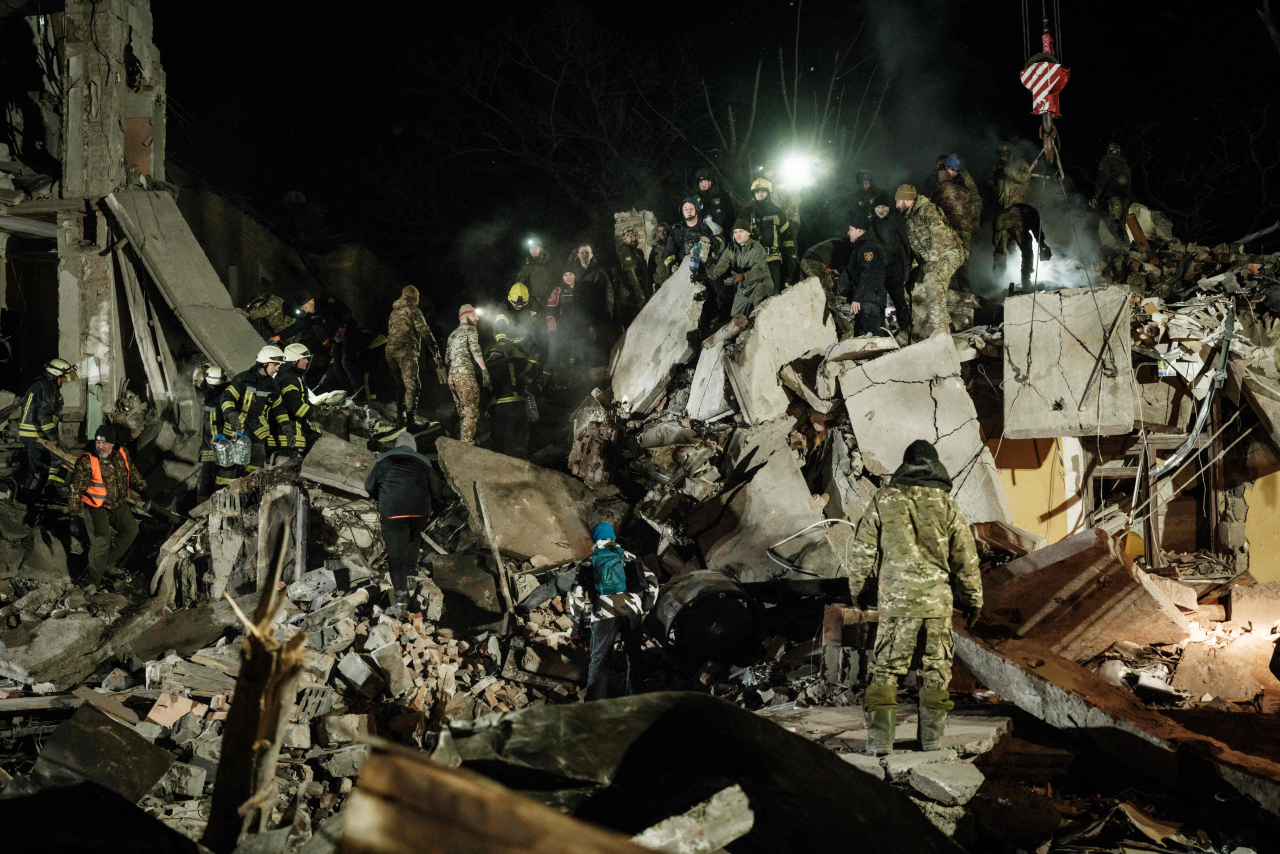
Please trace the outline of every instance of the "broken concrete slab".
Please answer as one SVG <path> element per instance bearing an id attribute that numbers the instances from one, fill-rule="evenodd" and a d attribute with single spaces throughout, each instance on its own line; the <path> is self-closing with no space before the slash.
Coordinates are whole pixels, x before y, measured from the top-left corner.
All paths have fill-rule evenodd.
<path id="1" fill-rule="evenodd" d="M 1147 707 L 1130 692 L 1112 686 L 1097 675 L 1055 653 L 1042 643 L 1028 639 L 981 640 L 965 631 L 953 630 L 957 657 L 981 683 L 1034 716 L 1061 730 L 1078 729 L 1108 752 L 1167 785 L 1177 786 L 1180 781 L 1194 786 L 1206 761 L 1224 781 L 1274 815 L 1280 815 L 1280 763 L 1236 751 L 1209 737 L 1195 733 Z M 1180 753 L 1187 753 L 1190 764 L 1180 769 Z"/>
<path id="2" fill-rule="evenodd" d="M 1188 636 L 1189 620 L 1150 575 L 1135 567 L 1116 541 L 1101 529 L 1089 529 L 1005 565 L 998 576 L 1013 576 L 988 588 L 984 609 L 991 620 L 1009 626 L 1021 637 L 1035 638 L 1047 644 L 1054 652 L 1074 661 L 1083 661 L 1108 649 L 1118 639 L 1140 644 L 1177 642 Z"/>
<path id="3" fill-rule="evenodd" d="M 838 394 L 838 380 L 840 373 L 854 366 L 854 363 L 900 348 L 896 340 L 886 336 L 847 337 L 828 348 L 817 371 L 817 380 L 816 391 L 822 398 L 830 398 Z"/>
<path id="4" fill-rule="evenodd" d="M 749 833 L 754 825 L 754 815 L 748 797 L 739 784 L 735 784 L 721 791 L 682 814 L 664 820 L 633 837 L 633 841 L 647 848 L 672 854 L 711 854 Z"/>
<path id="5" fill-rule="evenodd" d="M 701 349 L 695 370 L 685 414 L 696 420 L 705 420 L 721 413 L 730 408 L 725 395 L 726 374 L 723 356 L 726 345 L 726 341 L 719 341 L 709 348 Z"/>
<path id="6" fill-rule="evenodd" d="M 207 776 L 206 770 L 202 767 L 179 762 L 175 762 L 169 769 L 162 783 L 166 790 L 177 797 L 193 798 L 202 796 Z"/>
<path id="7" fill-rule="evenodd" d="M 1134 429 L 1136 381 L 1132 366 L 1129 320 L 1130 290 L 1119 286 L 1100 289 L 1068 289 L 1013 296 L 1004 301 L 1004 435 L 1011 439 L 1126 434 Z"/>
<path id="8" fill-rule="evenodd" d="M 523 560 L 542 555 L 550 565 L 585 559 L 592 550 L 588 525 L 602 520 L 617 524 L 625 508 L 616 487 L 605 485 L 589 486 L 573 477 L 443 436 L 436 442 L 439 464 L 451 486 L 467 506 L 472 530 L 483 537 L 483 526 L 479 517 L 474 486 L 476 482 L 482 483 L 494 533 L 503 554 Z"/>
<path id="9" fill-rule="evenodd" d="M 107 626 L 103 620 L 84 612 L 73 612 L 59 618 L 47 619 L 35 624 L 23 624 L 0 635 L 0 648 L 5 652 L 0 658 L 0 675 L 27 684 L 52 683 L 55 690 L 64 690 L 84 680 L 95 668 L 99 660 L 89 654 L 96 649 L 106 634 Z"/>
<path id="10" fill-rule="evenodd" d="M 703 304 L 695 299 L 704 287 L 692 281 L 687 258 L 676 273 L 671 276 L 645 305 L 626 330 L 620 343 L 613 366 L 612 387 L 614 397 L 624 411 L 646 414 L 658 403 L 676 367 L 690 359 L 694 352 L 691 336 L 697 332 Z"/>
<path id="11" fill-rule="evenodd" d="M 362 741 L 368 734 L 369 728 L 368 714 L 346 714 L 344 715 L 329 715 L 316 719 L 317 730 L 320 742 L 329 748 Z"/>
<path id="12" fill-rule="evenodd" d="M 338 664 L 339 673 L 348 684 L 358 693 L 367 698 L 371 698 L 377 695 L 386 684 L 364 657 L 355 653 L 349 652 Z"/>
<path id="13" fill-rule="evenodd" d="M 785 567 L 772 562 L 766 553 L 768 549 L 810 525 L 821 522 L 825 517 L 811 504 L 811 495 L 797 461 L 789 454 L 774 454 L 763 466 L 756 469 L 747 482 L 710 499 L 692 510 L 685 520 L 685 531 L 699 542 L 708 569 L 726 573 L 743 584 L 782 578 L 798 581 L 837 577 L 842 571 L 841 550 L 836 545 L 843 542 L 842 533 L 820 527 L 777 547 L 777 554 L 800 569 Z"/>
<path id="14" fill-rule="evenodd" d="M 1260 582 L 1252 585 L 1236 585 L 1231 588 L 1229 595 L 1227 616 L 1231 621 L 1250 626 L 1254 632 L 1265 632 L 1280 621 L 1280 582 Z"/>
<path id="15" fill-rule="evenodd" d="M 779 382 L 779 373 L 783 366 L 799 359 L 822 354 L 838 340 L 833 322 L 826 318 L 825 292 L 816 278 L 810 278 L 762 302 L 753 316 L 753 323 L 738 339 L 725 357 L 727 374 L 742 414 L 748 423 L 757 423 L 780 417 L 785 414 L 789 405 L 789 398 Z"/>
<path id="16" fill-rule="evenodd" d="M 106 197 L 107 204 L 155 282 L 191 337 L 207 356 L 232 375 L 253 364 L 263 340 L 249 321 L 236 312 L 230 296 L 178 208 L 172 195 L 162 191 L 118 190 Z"/>
<path id="17" fill-rule="evenodd" d="M 886 772 L 878 757 L 859 752 L 851 752 L 849 753 L 838 753 L 839 758 L 856 768 L 880 780 L 885 780 Z"/>
<path id="18" fill-rule="evenodd" d="M 303 461 L 300 474 L 305 479 L 364 497 L 369 495 L 364 489 L 365 480 L 376 461 L 376 455 L 362 446 L 344 440 L 326 432 L 314 445 Z"/>
<path id="19" fill-rule="evenodd" d="M 973 764 L 965 762 L 947 764 L 926 764 L 912 768 L 907 777 L 907 782 L 917 791 L 929 799 L 948 806 L 961 806 L 967 803 L 977 792 L 985 780 L 984 775 Z"/>
<path id="20" fill-rule="evenodd" d="M 958 756 L 955 751 L 948 749 L 938 749 L 940 750 L 897 752 L 882 758 L 882 762 L 890 779 L 896 781 L 905 781 L 912 770 L 924 765 L 936 763 L 949 763 L 957 761 Z"/>
<path id="21" fill-rule="evenodd" d="M 984 445 L 974 405 L 960 375 L 960 365 L 950 336 L 939 335 L 847 370 L 840 374 L 840 386 L 863 460 L 871 475 L 890 475 L 901 463 L 906 446 L 920 438 L 934 443 L 953 481 L 952 493 L 970 523 L 992 521 L 1013 522 L 991 453 Z"/>
<path id="22" fill-rule="evenodd" d="M 727 477 L 732 477 L 735 470 L 763 465 L 776 453 L 793 454 L 788 442 L 788 435 L 796 429 L 796 418 L 784 415 L 783 417 L 735 429 L 730 437 L 721 461 L 721 473 Z"/>
<path id="23" fill-rule="evenodd" d="M 862 706 L 815 706 L 810 708 L 761 713 L 785 728 L 833 749 L 860 751 L 865 747 L 867 735 L 865 711 Z M 1012 719 L 1004 716 L 953 714 L 949 718 L 946 732 L 942 740 L 942 748 L 953 751 L 959 756 L 975 756 L 991 751 L 1012 732 Z M 895 749 L 904 750 L 917 741 L 917 712 L 904 707 L 900 712 L 894 738 Z"/>
<path id="24" fill-rule="evenodd" d="M 399 644 L 393 642 L 373 652 L 372 656 L 387 683 L 388 692 L 394 697 L 404 696 L 415 688 L 413 676 L 404 662 L 403 657 Z"/>
<path id="25" fill-rule="evenodd" d="M 44 745 L 30 775 L 31 781 L 39 787 L 67 786 L 88 780 L 121 795 L 135 804 L 164 776 L 175 760 L 172 754 L 148 741 L 129 727 L 115 721 L 86 703 L 58 728 Z"/>
<path id="26" fill-rule="evenodd" d="M 971 529 L 980 548 L 984 547 L 1015 556 L 1020 557 L 1045 548 L 1046 539 L 1010 524 L 994 521 L 971 523 Z"/>
<path id="27" fill-rule="evenodd" d="M 1247 632 L 1221 648 L 1205 642 L 1191 641 L 1186 644 L 1171 683 L 1174 688 L 1189 692 L 1195 698 L 1208 694 L 1230 701 L 1253 701 L 1258 694 L 1264 691 L 1280 691 L 1280 681 L 1270 668 L 1276 652 L 1276 644 L 1265 636 Z"/>
<path id="28" fill-rule="evenodd" d="M 317 763 L 319 767 L 332 777 L 338 778 L 358 776 L 368 755 L 369 749 L 367 745 L 351 745 L 319 757 Z"/>

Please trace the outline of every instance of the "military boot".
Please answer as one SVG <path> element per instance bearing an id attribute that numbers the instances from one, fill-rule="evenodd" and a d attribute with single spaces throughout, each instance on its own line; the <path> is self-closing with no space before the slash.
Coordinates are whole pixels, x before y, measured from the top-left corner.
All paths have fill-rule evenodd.
<path id="1" fill-rule="evenodd" d="M 870 684 L 866 690 L 864 700 L 868 736 L 865 752 L 870 755 L 877 756 L 892 754 L 897 722 L 897 692 L 895 684 L 886 685 Z"/>
<path id="2" fill-rule="evenodd" d="M 941 749 L 949 712 L 954 707 L 946 688 L 921 688 L 919 694 L 918 738 L 923 751 L 937 750 Z"/>

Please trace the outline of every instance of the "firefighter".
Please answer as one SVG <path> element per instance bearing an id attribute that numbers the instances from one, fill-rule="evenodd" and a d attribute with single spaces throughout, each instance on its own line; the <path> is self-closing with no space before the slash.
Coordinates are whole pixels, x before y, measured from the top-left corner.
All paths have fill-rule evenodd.
<path id="1" fill-rule="evenodd" d="M 946 302 L 946 292 L 952 277 L 964 261 L 965 253 L 959 238 L 949 224 L 941 210 L 925 196 L 919 196 L 913 185 L 903 184 L 895 192 L 896 207 L 903 215 L 912 252 L 920 266 L 918 281 L 922 294 L 922 311 L 913 315 L 914 326 L 913 335 L 920 340 L 950 331 L 950 318 Z"/>
<path id="2" fill-rule="evenodd" d="M 205 365 L 194 373 L 193 383 L 197 389 L 203 392 L 204 413 L 200 454 L 201 468 L 197 483 L 197 498 L 202 501 L 209 497 L 214 491 L 227 485 L 236 475 L 235 466 L 222 467 L 217 464 L 213 441 L 224 436 L 226 432 L 223 414 L 217 405 L 228 380 L 222 368 L 216 365 Z"/>
<path id="3" fill-rule="evenodd" d="M 691 254 L 695 244 L 701 243 L 706 247 L 698 252 L 699 267 L 707 266 L 711 257 L 718 253 L 725 243 L 699 211 L 696 197 L 686 197 L 681 204 L 681 212 L 682 220 L 675 225 L 665 241 L 663 263 L 669 274 L 675 273 L 685 257 Z"/>
<path id="4" fill-rule="evenodd" d="M 52 453 L 38 443 L 39 438 L 60 445 L 57 430 L 64 401 L 60 390 L 68 381 L 79 379 L 76 366 L 61 358 L 53 358 L 45 364 L 42 375 L 33 382 L 24 395 L 19 426 L 19 437 L 26 449 L 28 462 L 27 476 L 24 485 L 24 496 L 32 513 L 48 481 L 60 489 L 65 485 L 65 470 L 60 464 L 54 469 Z"/>
<path id="5" fill-rule="evenodd" d="M 706 274 L 713 281 L 727 275 L 731 277 L 734 293 L 729 316 L 743 315 L 749 317 L 760 303 L 775 292 L 771 272 L 766 261 L 766 253 L 760 243 L 751 237 L 749 221 L 740 218 L 733 225 L 732 242 Z M 726 320 L 721 308 L 721 319 Z"/>
<path id="6" fill-rule="evenodd" d="M 304 344 L 294 343 L 284 349 L 284 362 L 275 377 L 279 392 L 272 405 L 272 417 L 275 423 L 278 456 L 286 458 L 304 458 L 323 432 L 309 416 L 311 412 L 310 395 L 304 380 L 305 374 L 312 358 L 312 353 Z"/>
<path id="7" fill-rule="evenodd" d="M 232 431 L 248 435 L 252 444 L 252 455 L 250 463 L 244 465 L 238 474 L 246 474 L 265 466 L 269 457 L 274 454 L 278 445 L 267 418 L 279 393 L 275 377 L 285 359 L 284 351 L 272 344 L 260 349 L 254 365 L 234 377 L 220 396 L 218 406 L 222 412 L 225 426 Z"/>
<path id="8" fill-rule="evenodd" d="M 397 387 L 399 408 L 397 425 L 414 431 L 420 381 L 419 360 L 423 343 L 426 343 L 437 367 L 442 366 L 440 350 L 419 306 L 419 293 L 415 285 L 404 286 L 400 297 L 394 303 L 388 322 L 387 344 L 384 353 Z"/>
<path id="9" fill-rule="evenodd" d="M 629 226 L 624 232 L 621 243 L 617 246 L 617 257 L 621 274 L 619 285 L 618 301 L 623 307 L 623 319 L 624 325 L 629 323 L 652 295 L 652 282 L 649 276 L 648 262 L 639 246 L 639 235 L 637 226 Z"/>
<path id="10" fill-rule="evenodd" d="M 885 284 L 885 250 L 876 239 L 872 230 L 872 216 L 856 212 L 849 221 L 848 240 L 851 245 L 850 260 L 841 277 L 840 288 L 842 295 L 849 300 L 849 310 L 853 317 L 856 335 L 889 336 L 884 324 L 887 295 Z"/>
<path id="11" fill-rule="evenodd" d="M 790 260 L 784 259 L 782 270 L 785 283 L 789 285 L 792 281 L 796 240 L 801 227 L 801 190 L 797 187 L 783 186 L 776 172 L 776 161 L 770 160 L 761 168 L 761 176 L 770 183 L 770 201 L 780 208 L 789 226 L 786 239 L 790 242 L 791 249 Z"/>
<path id="12" fill-rule="evenodd" d="M 469 304 L 463 304 L 459 311 L 459 324 L 450 335 L 447 341 L 445 359 L 448 370 L 448 382 L 460 420 L 459 440 L 473 445 L 479 416 L 480 391 L 477 385 L 472 361 L 481 370 L 485 389 L 492 389 L 491 378 L 481 351 L 476 325 L 478 318 L 475 308 Z"/>
<path id="13" fill-rule="evenodd" d="M 698 170 L 695 174 L 697 204 L 702 215 L 724 230 L 735 221 L 733 204 L 727 193 L 715 186 L 712 177 L 712 171 L 705 167 Z"/>
<path id="14" fill-rule="evenodd" d="M 1108 145 L 1106 154 L 1099 163 L 1094 197 L 1090 201 L 1090 208 L 1098 209 L 1100 200 L 1105 195 L 1107 213 L 1123 239 L 1124 244 L 1128 242 L 1125 233 L 1129 206 L 1132 202 L 1132 177 L 1131 170 L 1118 144 L 1112 143 Z"/>
<path id="15" fill-rule="evenodd" d="M 118 442 L 116 426 L 103 423 L 96 431 L 94 440 L 77 459 L 72 472 L 68 512 L 80 515 L 86 526 L 90 543 L 87 569 L 89 582 L 95 588 L 102 586 L 104 576 L 118 577 L 124 574 L 117 568 L 138 534 L 138 524 L 128 504 L 127 497 L 131 489 L 140 494 L 147 488 L 142 476 L 135 470 L 128 454 Z"/>
<path id="16" fill-rule="evenodd" d="M 511 340 L 500 332 L 485 359 L 492 385 L 492 398 L 490 402 L 490 449 L 508 456 L 524 459 L 528 458 L 529 426 L 526 393 L 529 383 L 536 377 L 537 363 L 529 357 Z"/>
<path id="17" fill-rule="evenodd" d="M 553 289 L 557 286 L 550 253 L 543 246 L 541 239 L 537 237 L 531 237 L 526 241 L 527 249 L 527 257 L 516 277 L 517 281 L 523 283 L 528 289 L 530 302 L 538 310 L 543 310 L 547 305 L 547 301 Z"/>
<path id="18" fill-rule="evenodd" d="M 492 326 L 495 340 L 504 337 L 537 360 L 544 352 L 543 344 L 545 323 L 538 309 L 532 304 L 529 289 L 521 282 L 517 282 L 509 289 L 505 308 L 495 316 Z"/>
<path id="19" fill-rule="evenodd" d="M 790 270 L 795 247 L 794 237 L 786 213 L 771 199 L 772 185 L 767 178 L 758 178 L 751 184 L 753 199 L 744 209 L 744 217 L 750 224 L 752 237 L 763 246 L 776 292 L 782 290 L 785 272 Z"/>

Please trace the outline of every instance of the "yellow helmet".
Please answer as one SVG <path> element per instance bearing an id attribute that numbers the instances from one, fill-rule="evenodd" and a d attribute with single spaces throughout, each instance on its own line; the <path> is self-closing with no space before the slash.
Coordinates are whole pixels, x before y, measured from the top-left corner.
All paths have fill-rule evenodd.
<path id="1" fill-rule="evenodd" d="M 762 189 L 768 192 L 772 193 L 772 184 L 769 180 L 762 177 L 755 180 L 751 186 L 751 193 Z"/>
<path id="2" fill-rule="evenodd" d="M 510 289 L 508 295 L 508 301 L 514 308 L 521 309 L 528 305 L 529 299 L 529 291 L 525 284 L 517 282 Z"/>

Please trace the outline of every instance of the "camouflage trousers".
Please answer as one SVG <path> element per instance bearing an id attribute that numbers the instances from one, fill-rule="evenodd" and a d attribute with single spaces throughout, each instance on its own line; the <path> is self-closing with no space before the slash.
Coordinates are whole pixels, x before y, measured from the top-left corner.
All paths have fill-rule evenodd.
<path id="1" fill-rule="evenodd" d="M 946 250 L 932 257 L 924 264 L 920 280 L 912 294 L 912 300 L 919 305 L 913 308 L 913 334 L 917 340 L 924 340 L 936 334 L 947 334 L 950 330 L 950 317 L 947 309 L 946 296 L 953 276 L 968 259 L 968 251 L 962 248 L 958 250 Z"/>
<path id="2" fill-rule="evenodd" d="M 469 367 L 454 368 L 449 371 L 448 382 L 460 420 L 459 437 L 461 441 L 474 444 L 479 414 L 480 393 L 474 370 Z"/>
<path id="3" fill-rule="evenodd" d="M 956 232 L 963 247 L 965 255 L 964 260 L 953 276 L 951 283 L 951 288 L 962 293 L 972 293 L 970 271 L 972 234 L 967 232 Z"/>
<path id="4" fill-rule="evenodd" d="M 402 405 L 406 416 L 415 413 L 419 389 L 419 349 L 392 349 L 389 345 L 384 353 L 396 384 L 398 395 L 398 403 Z"/>
<path id="5" fill-rule="evenodd" d="M 1128 211 L 1131 200 L 1117 196 L 1109 196 L 1107 199 L 1107 207 L 1110 218 L 1119 228 L 1123 230 L 1127 224 Z"/>
<path id="6" fill-rule="evenodd" d="M 826 303 L 837 329 L 838 337 L 842 340 L 854 335 L 854 325 L 848 307 L 836 292 L 836 283 L 828 268 L 820 262 L 809 260 L 801 259 L 800 263 L 801 271 L 805 277 L 812 276 L 818 278 L 826 295 Z"/>
<path id="7" fill-rule="evenodd" d="M 870 684 L 891 685 L 896 686 L 899 678 L 909 672 L 917 647 L 921 652 L 923 687 L 927 689 L 945 689 L 950 685 L 954 648 L 951 617 L 921 618 L 881 616 L 877 628 L 873 662 L 869 667 Z"/>

